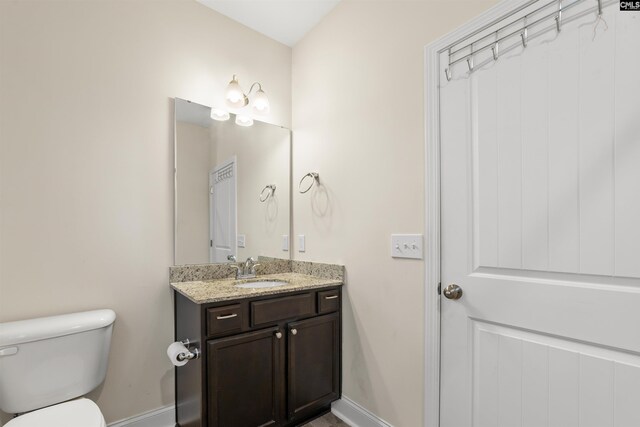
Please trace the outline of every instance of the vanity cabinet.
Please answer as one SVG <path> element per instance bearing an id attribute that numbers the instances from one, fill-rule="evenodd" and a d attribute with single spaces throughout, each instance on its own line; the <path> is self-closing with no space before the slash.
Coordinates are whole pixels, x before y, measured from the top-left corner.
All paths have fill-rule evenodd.
<path id="1" fill-rule="evenodd" d="M 339 398 L 340 390 L 339 352 L 340 326 L 338 313 L 334 313 L 288 324 L 289 337 L 287 366 L 288 388 L 287 402 L 289 419 L 304 418 L 313 408 L 322 407 Z"/>
<path id="2" fill-rule="evenodd" d="M 283 351 L 284 343 L 282 338 L 277 338 L 278 328 L 267 329 L 209 341 L 207 343 L 208 366 L 207 366 L 209 422 L 211 427 L 220 427 L 237 425 L 248 426 L 269 426 L 276 425 L 281 415 L 280 404 L 282 400 Z"/>
<path id="3" fill-rule="evenodd" d="M 330 410 L 331 402 L 340 398 L 341 390 L 341 290 L 340 286 L 302 292 L 282 294 L 206 304 L 196 304 L 180 293 L 175 292 L 175 320 L 177 341 L 187 339 L 201 351 L 200 357 L 176 369 L 176 427 L 253 427 L 264 426 L 287 427 L 299 425 Z"/>

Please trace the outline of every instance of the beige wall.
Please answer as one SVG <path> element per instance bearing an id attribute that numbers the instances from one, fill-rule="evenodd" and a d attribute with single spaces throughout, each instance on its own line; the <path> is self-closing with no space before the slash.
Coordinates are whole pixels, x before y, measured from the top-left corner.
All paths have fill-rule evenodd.
<path id="1" fill-rule="evenodd" d="M 233 72 L 239 75 L 243 85 L 260 79 L 272 102 L 270 121 L 290 127 L 291 103 L 291 49 L 255 33 L 193 1 L 0 1 L 0 8 L 0 322 L 110 306 L 117 314 L 109 371 L 104 385 L 93 394 L 109 422 L 166 405 L 173 401 L 173 369 L 166 359 L 165 348 L 173 338 L 172 302 L 168 286 L 168 267 L 173 261 L 173 96 L 209 105 L 220 105 L 223 91 Z"/>
<path id="2" fill-rule="evenodd" d="M 424 232 L 424 155 L 423 46 L 460 25 L 491 5 L 491 1 L 343 1 L 293 49 L 293 121 L 294 137 L 293 168 L 294 186 L 305 172 L 318 171 L 323 185 L 318 191 L 302 195 L 294 193 L 294 234 L 306 234 L 306 253 L 293 252 L 296 259 L 340 262 L 347 266 L 343 352 L 343 393 L 396 427 L 416 427 L 422 425 L 423 397 L 423 331 L 424 265 L 421 261 L 395 260 L 390 257 L 390 233 Z"/>

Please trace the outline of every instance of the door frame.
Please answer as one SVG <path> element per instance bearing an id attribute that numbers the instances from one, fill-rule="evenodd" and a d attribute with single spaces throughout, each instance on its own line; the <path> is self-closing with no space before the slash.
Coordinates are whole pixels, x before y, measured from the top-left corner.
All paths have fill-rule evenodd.
<path id="1" fill-rule="evenodd" d="M 425 332 L 424 349 L 424 393 L 423 418 L 425 427 L 439 427 L 440 408 L 440 296 L 438 292 L 441 262 L 440 255 L 441 244 L 440 239 L 440 198 L 441 194 L 440 179 L 440 117 L 439 106 L 440 102 L 439 84 L 441 69 L 439 58 L 439 51 L 483 28 L 497 23 L 518 9 L 542 0 L 503 0 L 480 15 L 424 47 L 424 97 L 425 169 L 425 237 L 426 241 L 425 270 L 425 305 L 424 328 Z"/>

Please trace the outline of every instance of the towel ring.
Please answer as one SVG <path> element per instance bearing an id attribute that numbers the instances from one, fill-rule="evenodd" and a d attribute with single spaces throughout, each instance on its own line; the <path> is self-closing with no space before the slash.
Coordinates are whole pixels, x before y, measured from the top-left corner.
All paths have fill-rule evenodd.
<path id="1" fill-rule="evenodd" d="M 274 195 L 276 189 L 276 185 L 266 185 L 261 192 L 259 198 L 260 202 L 264 202 Z"/>
<path id="2" fill-rule="evenodd" d="M 303 176 L 299 183 L 299 191 L 302 195 L 303 194 L 309 191 L 313 186 L 316 182 L 319 186 L 319 174 L 315 172 L 309 172 Z M 303 182 L 304 182 L 307 177 L 313 178 L 307 188 L 303 190 L 302 187 Z"/>

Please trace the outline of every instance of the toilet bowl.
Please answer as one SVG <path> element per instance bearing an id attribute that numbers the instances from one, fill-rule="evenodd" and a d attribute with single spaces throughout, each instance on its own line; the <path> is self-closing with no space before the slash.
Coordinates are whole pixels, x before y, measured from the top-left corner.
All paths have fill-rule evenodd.
<path id="1" fill-rule="evenodd" d="M 115 314 L 112 310 L 96 310 L 86 312 L 4 323 L 0 323 L 0 411 L 19 415 L 7 423 L 5 427 L 105 427 L 106 423 L 98 406 L 89 399 L 81 397 L 98 387 L 105 379 L 108 357 Z"/>
<path id="2" fill-rule="evenodd" d="M 67 402 L 58 404 L 22 415 L 8 422 L 4 427 L 107 427 L 104 418 L 100 410 L 96 404 L 90 400 L 85 398 L 81 398 Z"/>

